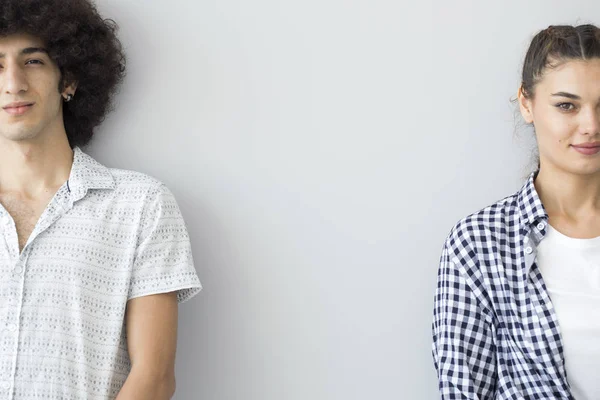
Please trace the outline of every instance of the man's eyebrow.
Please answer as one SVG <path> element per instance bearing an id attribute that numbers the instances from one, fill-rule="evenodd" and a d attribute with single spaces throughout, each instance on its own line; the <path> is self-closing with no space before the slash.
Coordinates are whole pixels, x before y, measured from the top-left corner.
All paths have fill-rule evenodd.
<path id="1" fill-rule="evenodd" d="M 575 100 L 580 100 L 581 98 L 580 96 L 566 92 L 556 92 L 558 93 L 553 93 L 552 96 L 560 97 L 564 97 L 569 98 Z"/>
<path id="2" fill-rule="evenodd" d="M 44 53 L 48 54 L 48 52 L 45 48 L 37 47 L 27 47 L 29 48 L 25 48 L 19 53 L 22 55 L 28 55 L 36 53 Z M 0 53 L 0 58 L 5 58 L 7 54 L 3 53 Z"/>

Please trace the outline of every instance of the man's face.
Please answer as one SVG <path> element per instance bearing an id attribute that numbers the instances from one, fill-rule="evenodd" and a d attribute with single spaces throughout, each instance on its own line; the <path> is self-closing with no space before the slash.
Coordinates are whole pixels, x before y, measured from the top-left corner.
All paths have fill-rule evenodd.
<path id="1" fill-rule="evenodd" d="M 0 37 L 0 141 L 23 141 L 41 139 L 46 135 L 64 132 L 62 112 L 62 97 L 58 87 L 61 76 L 59 69 L 44 50 L 44 43 L 39 39 L 33 36 L 24 34 L 17 34 L 5 37 Z"/>

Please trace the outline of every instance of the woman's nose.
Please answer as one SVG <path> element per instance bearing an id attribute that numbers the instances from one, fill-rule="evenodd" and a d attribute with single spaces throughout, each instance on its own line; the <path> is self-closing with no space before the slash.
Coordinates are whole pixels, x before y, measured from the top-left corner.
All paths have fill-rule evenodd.
<path id="1" fill-rule="evenodd" d="M 596 108 L 588 108 L 587 111 L 583 112 L 581 124 L 581 129 L 582 127 L 581 133 L 591 135 L 596 135 L 600 134 L 600 111 Z"/>

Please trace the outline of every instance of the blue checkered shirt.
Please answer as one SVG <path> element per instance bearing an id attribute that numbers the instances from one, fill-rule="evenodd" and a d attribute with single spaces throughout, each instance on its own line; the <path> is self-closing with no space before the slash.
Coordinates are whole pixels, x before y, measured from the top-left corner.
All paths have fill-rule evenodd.
<path id="1" fill-rule="evenodd" d="M 460 220 L 452 229 L 443 246 L 437 278 L 432 327 L 432 353 L 438 377 L 441 399 L 501 400 L 574 399 L 569 387 L 557 317 L 536 261 L 536 248 L 547 232 L 548 216 L 535 189 L 534 182 L 538 172 L 533 172 L 518 192 Z"/>

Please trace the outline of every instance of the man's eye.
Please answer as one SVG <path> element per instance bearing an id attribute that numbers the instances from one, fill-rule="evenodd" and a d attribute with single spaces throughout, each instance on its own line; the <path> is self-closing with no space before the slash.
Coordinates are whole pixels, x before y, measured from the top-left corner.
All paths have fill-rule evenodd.
<path id="1" fill-rule="evenodd" d="M 30 60 L 25 64 L 34 63 L 38 64 L 42 64 L 44 63 L 40 60 Z"/>
<path id="2" fill-rule="evenodd" d="M 564 111 L 571 111 L 573 108 L 574 110 L 574 105 L 571 103 L 561 103 L 557 105 L 557 107 Z"/>

